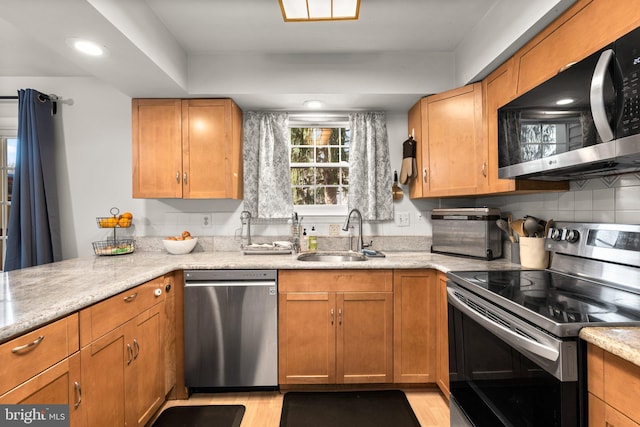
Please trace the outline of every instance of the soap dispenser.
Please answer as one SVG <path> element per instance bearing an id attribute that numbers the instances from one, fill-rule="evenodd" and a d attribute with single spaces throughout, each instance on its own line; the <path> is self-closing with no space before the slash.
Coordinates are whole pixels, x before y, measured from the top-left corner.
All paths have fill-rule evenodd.
<path id="1" fill-rule="evenodd" d="M 308 237 L 309 243 L 309 251 L 314 252 L 317 250 L 317 237 L 316 233 L 315 226 L 312 226 Z"/>

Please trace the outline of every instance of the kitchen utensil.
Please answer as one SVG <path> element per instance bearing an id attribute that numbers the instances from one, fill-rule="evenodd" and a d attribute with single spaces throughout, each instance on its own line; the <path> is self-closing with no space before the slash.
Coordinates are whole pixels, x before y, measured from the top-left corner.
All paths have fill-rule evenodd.
<path id="1" fill-rule="evenodd" d="M 516 219 L 518 220 L 513 220 L 511 223 L 511 228 L 515 234 L 519 237 L 528 237 L 525 230 L 524 229 L 524 219 Z"/>
<path id="2" fill-rule="evenodd" d="M 539 237 L 537 236 L 538 230 L 538 222 L 537 218 L 530 216 L 526 216 L 523 224 L 523 228 L 526 234 L 526 237 Z"/>
<path id="3" fill-rule="evenodd" d="M 497 226 L 506 233 L 508 237 L 511 242 L 515 242 L 515 238 L 512 234 L 511 230 L 507 221 L 503 219 L 497 219 L 496 222 Z"/>
<path id="4" fill-rule="evenodd" d="M 543 237 L 547 238 L 549 234 L 549 231 L 552 226 L 553 222 L 553 219 L 549 219 L 546 223 L 544 229 L 544 233 Z"/>
<path id="5" fill-rule="evenodd" d="M 398 186 L 398 175 L 396 170 L 394 170 L 394 180 L 392 188 L 392 194 L 393 200 L 399 200 L 403 198 L 403 193 L 402 189 Z"/>

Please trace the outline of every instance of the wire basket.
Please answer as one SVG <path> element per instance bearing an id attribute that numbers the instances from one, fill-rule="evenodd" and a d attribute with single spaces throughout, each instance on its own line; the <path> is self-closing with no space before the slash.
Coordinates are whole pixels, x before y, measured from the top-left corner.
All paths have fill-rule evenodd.
<path id="1" fill-rule="evenodd" d="M 135 248 L 135 239 L 119 239 L 117 240 L 110 240 L 98 241 L 92 242 L 95 254 L 98 255 L 119 255 L 126 254 L 134 252 Z"/>

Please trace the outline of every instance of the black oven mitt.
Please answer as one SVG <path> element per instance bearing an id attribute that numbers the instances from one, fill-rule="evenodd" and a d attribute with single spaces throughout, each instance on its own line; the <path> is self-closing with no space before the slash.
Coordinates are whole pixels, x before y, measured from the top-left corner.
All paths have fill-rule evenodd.
<path id="1" fill-rule="evenodd" d="M 400 175 L 400 183 L 404 185 L 408 183 L 409 180 L 415 178 L 417 175 L 416 150 L 416 142 L 411 135 L 409 138 L 403 142 L 403 158 Z"/>

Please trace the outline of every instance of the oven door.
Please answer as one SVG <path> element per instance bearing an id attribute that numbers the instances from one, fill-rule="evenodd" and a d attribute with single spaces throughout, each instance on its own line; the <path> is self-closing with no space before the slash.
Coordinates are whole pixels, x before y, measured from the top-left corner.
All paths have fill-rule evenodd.
<path id="1" fill-rule="evenodd" d="M 494 305 L 450 281 L 448 285 L 449 317 L 449 357 L 451 404 L 451 426 L 462 427 L 470 426 L 481 427 L 511 426 L 524 427 L 572 427 L 581 426 L 582 415 L 580 389 L 577 370 L 578 360 L 576 340 L 561 341 L 538 330 L 515 316 L 502 311 Z"/>

